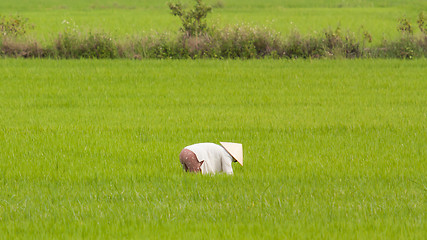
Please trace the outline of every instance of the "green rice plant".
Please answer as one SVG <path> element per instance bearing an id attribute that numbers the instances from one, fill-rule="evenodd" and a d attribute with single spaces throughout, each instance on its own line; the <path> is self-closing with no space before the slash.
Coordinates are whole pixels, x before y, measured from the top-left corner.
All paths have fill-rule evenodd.
<path id="1" fill-rule="evenodd" d="M 0 94 L 0 239 L 55 238 L 222 238 L 245 239 L 265 238 L 284 239 L 306 238 L 369 239 L 422 239 L 425 235 L 426 192 L 427 92 L 425 58 L 406 61 L 394 59 L 290 60 L 145 60 L 141 61 L 98 59 L 67 60 L 31 59 L 1 59 L 0 64 L 2 71 Z M 235 171 L 233 177 L 223 174 L 212 176 L 185 174 L 180 166 L 178 155 L 182 148 L 195 142 L 235 141 L 243 143 L 245 166 L 232 165 Z"/>

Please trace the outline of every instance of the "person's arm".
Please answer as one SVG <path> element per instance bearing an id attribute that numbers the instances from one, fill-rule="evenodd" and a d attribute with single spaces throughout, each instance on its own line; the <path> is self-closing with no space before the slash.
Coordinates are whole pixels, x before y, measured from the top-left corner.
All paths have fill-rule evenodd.
<path id="1" fill-rule="evenodd" d="M 230 157 L 223 157 L 222 160 L 222 171 L 226 173 L 231 175 L 232 173 L 233 175 L 232 162 L 232 158 Z"/>

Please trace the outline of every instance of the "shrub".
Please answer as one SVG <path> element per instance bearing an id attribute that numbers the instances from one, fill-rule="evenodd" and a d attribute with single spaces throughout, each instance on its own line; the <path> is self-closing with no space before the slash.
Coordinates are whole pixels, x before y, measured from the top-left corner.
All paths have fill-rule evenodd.
<path id="1" fill-rule="evenodd" d="M 425 22 L 423 13 L 421 12 L 419 15 L 417 22 L 421 33 L 420 35 L 415 35 L 414 30 L 409 20 L 404 17 L 399 20 L 398 28 L 397 29 L 401 34 L 400 38 L 395 41 L 388 41 L 384 40 L 382 46 L 378 49 L 382 49 L 384 51 L 379 51 L 378 56 L 383 57 L 395 57 L 407 59 L 411 59 L 417 57 L 427 57 L 427 39 Z"/>
<path id="2" fill-rule="evenodd" d="M 284 50 L 282 41 L 279 34 L 266 28 L 252 27 L 242 24 L 231 26 L 213 32 L 211 46 L 215 47 L 215 54 L 222 58 L 241 58 L 245 59 L 250 58 L 261 58 L 273 54 L 277 57 L 279 55 L 283 55 Z"/>
<path id="3" fill-rule="evenodd" d="M 427 57 L 427 37 L 425 34 L 424 36 L 417 38 L 413 36 L 402 36 L 399 40 L 395 41 L 384 41 L 381 47 L 377 48 L 377 52 L 376 56 L 379 57 L 395 58 L 412 59 L 418 57 Z"/>
<path id="4" fill-rule="evenodd" d="M 40 58 L 47 57 L 51 55 L 51 53 L 48 49 L 44 48 L 37 43 L 37 41 L 19 41 L 14 38 L 6 37 L 1 40 L 1 54 L 7 56 L 13 57 L 36 58 Z"/>
<path id="5" fill-rule="evenodd" d="M 344 35 L 338 26 L 334 32 L 330 29 L 325 31 L 324 34 L 325 37 L 323 41 L 325 44 L 324 49 L 331 55 L 340 56 L 350 58 L 358 57 L 361 56 L 361 51 L 360 42 L 353 33 L 348 32 Z"/>
<path id="6" fill-rule="evenodd" d="M 118 50 L 116 45 L 111 36 L 105 33 L 90 33 L 86 35 L 82 35 L 81 33 L 66 32 L 59 35 L 55 42 L 55 50 L 58 57 L 63 58 L 114 58 L 118 57 Z"/>
<path id="7" fill-rule="evenodd" d="M 216 58 L 220 57 L 218 50 L 218 44 L 211 35 L 207 34 L 203 34 L 198 36 L 189 36 L 183 37 L 179 39 L 179 45 L 182 49 L 181 53 L 184 58 L 191 58 L 195 59 L 200 58 Z"/>

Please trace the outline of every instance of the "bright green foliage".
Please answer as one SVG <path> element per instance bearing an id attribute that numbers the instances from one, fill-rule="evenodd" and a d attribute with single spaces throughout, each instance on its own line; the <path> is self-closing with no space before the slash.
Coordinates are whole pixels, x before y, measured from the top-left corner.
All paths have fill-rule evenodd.
<path id="1" fill-rule="evenodd" d="M 191 239 L 302 239 L 421 239 L 426 236 L 427 138 L 427 101 L 426 60 L 352 60 L 310 61 L 254 60 L 242 61 L 172 61 L 74 60 L 70 61 L 3 59 L 0 63 L 2 75 L 0 81 L 0 239 L 52 238 L 57 239 L 155 238 Z M 244 143 L 245 166 L 233 165 L 235 175 L 203 176 L 183 173 L 177 155 L 187 144 L 206 142 L 233 141 Z"/>

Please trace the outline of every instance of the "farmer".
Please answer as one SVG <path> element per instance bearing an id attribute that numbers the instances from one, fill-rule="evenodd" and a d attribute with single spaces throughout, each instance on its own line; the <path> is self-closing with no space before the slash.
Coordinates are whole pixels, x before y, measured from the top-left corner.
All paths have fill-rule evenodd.
<path id="1" fill-rule="evenodd" d="M 243 167 L 243 155 L 242 144 L 238 143 L 220 142 L 221 146 L 213 143 L 199 143 L 185 147 L 181 152 L 179 156 L 183 169 L 187 172 L 200 172 L 200 170 L 203 175 L 209 173 L 214 174 L 220 172 L 224 172 L 228 174 L 233 174 L 233 170 L 231 164 L 233 162 L 239 162 Z"/>

